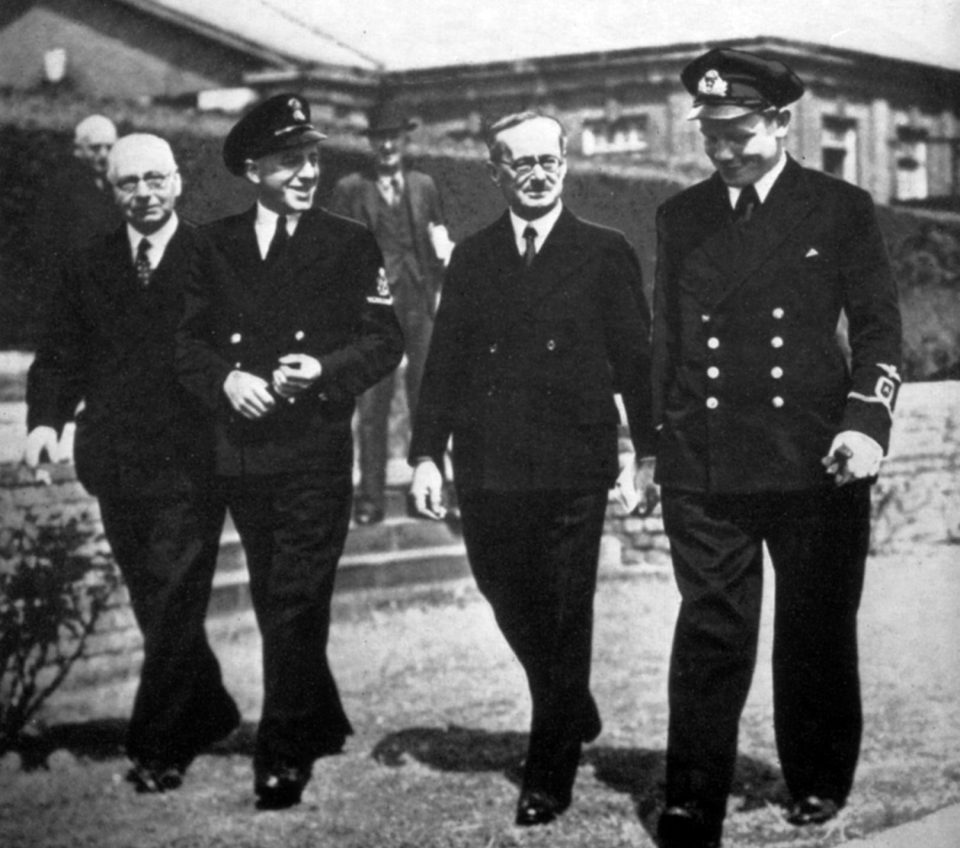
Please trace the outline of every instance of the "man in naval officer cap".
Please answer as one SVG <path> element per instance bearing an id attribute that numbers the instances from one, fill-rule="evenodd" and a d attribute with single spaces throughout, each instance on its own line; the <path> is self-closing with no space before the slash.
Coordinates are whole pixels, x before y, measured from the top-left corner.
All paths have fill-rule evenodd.
<path id="1" fill-rule="evenodd" d="M 377 243 L 365 227 L 312 206 L 320 175 L 318 142 L 326 137 L 311 124 L 309 105 L 301 96 L 285 93 L 260 102 L 231 129 L 222 148 L 227 170 L 256 187 L 257 202 L 244 212 L 212 223 L 204 229 L 219 252 L 221 274 L 191 281 L 178 338 L 178 365 L 182 382 L 216 412 L 216 473 L 245 550 L 252 598 L 263 640 L 264 699 L 254 758 L 254 785 L 259 808 L 278 809 L 298 804 L 316 758 L 339 752 L 351 730 L 326 658 L 331 593 L 348 526 L 352 494 L 352 418 L 356 397 L 393 370 L 402 358 L 403 345 Z"/>
<path id="2" fill-rule="evenodd" d="M 845 806 L 857 762 L 862 722 L 857 662 L 856 620 L 869 541 L 870 491 L 888 442 L 899 377 L 901 327 L 894 281 L 869 194 L 859 188 L 798 164 L 785 151 L 791 115 L 786 107 L 804 94 L 803 82 L 781 61 L 731 49 L 712 49 L 682 70 L 682 82 L 694 99 L 690 119 L 696 120 L 716 174 L 665 202 L 658 211 L 658 255 L 654 299 L 654 394 L 660 432 L 657 472 L 676 580 L 681 596 L 670 670 L 666 803 L 657 831 L 666 848 L 719 846 L 736 757 L 738 723 L 755 664 L 765 542 L 777 577 L 773 659 L 774 723 L 783 776 L 792 798 L 785 815 L 794 826 L 821 825 Z M 835 336 L 841 312 L 847 313 L 852 359 L 849 366 Z"/>

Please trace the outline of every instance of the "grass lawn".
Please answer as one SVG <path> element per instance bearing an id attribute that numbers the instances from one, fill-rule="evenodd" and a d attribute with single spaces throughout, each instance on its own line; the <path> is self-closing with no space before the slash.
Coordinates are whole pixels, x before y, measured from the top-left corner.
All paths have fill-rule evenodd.
<path id="1" fill-rule="evenodd" d="M 606 568 L 596 600 L 594 688 L 605 722 L 602 736 L 584 751 L 572 809 L 554 825 L 525 831 L 511 825 L 529 710 L 523 675 L 499 634 L 486 605 L 467 580 L 414 590 L 338 595 L 330 655 L 355 731 L 344 754 L 318 763 L 301 805 L 285 813 L 254 811 L 250 757 L 260 689 L 258 641 L 249 613 L 218 629 L 217 652 L 247 722 L 241 732 L 194 763 L 181 790 L 161 796 L 137 796 L 123 780 L 126 762 L 118 749 L 134 689 L 132 680 L 94 692 L 64 691 L 55 696 L 43 717 L 59 747 L 45 768 L 23 771 L 13 756 L 0 762 L 0 843 L 8 848 L 79 846 L 105 848 L 198 847 L 468 848 L 652 846 L 650 833 L 661 798 L 666 727 L 666 668 L 677 599 L 671 577 L 624 567 Z M 960 635 L 960 565 L 957 547 L 936 546 L 889 553 L 870 561 L 860 629 L 866 725 L 861 764 L 849 805 L 833 828 L 794 829 L 783 823 L 778 803 L 783 797 L 772 731 L 769 661 L 771 605 L 767 599 L 759 665 L 741 728 L 740 758 L 724 846 L 827 846 L 898 824 L 960 800 L 960 671 L 956 659 Z"/>

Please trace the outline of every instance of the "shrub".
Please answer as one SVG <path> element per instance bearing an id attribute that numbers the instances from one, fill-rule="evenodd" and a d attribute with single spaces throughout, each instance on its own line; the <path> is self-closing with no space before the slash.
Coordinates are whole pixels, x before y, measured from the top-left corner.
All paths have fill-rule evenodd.
<path id="1" fill-rule="evenodd" d="M 87 638 L 94 632 L 100 615 L 110 607 L 121 577 L 109 556 L 96 545 L 92 521 L 86 512 L 63 521 L 62 514 L 52 513 L 42 520 L 27 511 L 19 526 L 0 529 L 0 754 L 15 745 L 23 728 L 43 703 L 65 679 L 74 663 L 84 655 Z"/>

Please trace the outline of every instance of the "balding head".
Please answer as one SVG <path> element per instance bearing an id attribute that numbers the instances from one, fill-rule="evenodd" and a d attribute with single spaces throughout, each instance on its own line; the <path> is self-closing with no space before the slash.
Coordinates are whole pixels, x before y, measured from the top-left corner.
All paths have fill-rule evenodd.
<path id="1" fill-rule="evenodd" d="M 107 165 L 107 157 L 117 138 L 116 127 L 110 119 L 100 115 L 91 115 L 80 122 L 75 128 L 74 145 L 74 155 L 88 166 L 99 176 L 105 176 Z"/>
<path id="2" fill-rule="evenodd" d="M 118 140 L 109 154 L 107 176 L 113 187 L 117 202 L 127 222 L 141 233 L 148 234 L 160 228 L 170 219 L 181 191 L 181 182 L 173 152 L 165 140 L 155 135 L 138 133 L 125 136 Z"/>

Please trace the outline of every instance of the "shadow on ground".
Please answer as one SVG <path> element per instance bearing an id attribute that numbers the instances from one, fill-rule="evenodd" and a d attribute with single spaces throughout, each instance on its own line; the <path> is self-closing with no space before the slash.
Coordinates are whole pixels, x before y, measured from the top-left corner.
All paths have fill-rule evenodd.
<path id="1" fill-rule="evenodd" d="M 446 729 L 423 727 L 408 728 L 384 737 L 373 749 L 372 756 L 385 765 L 397 767 L 410 759 L 439 770 L 460 772 L 497 771 L 519 786 L 522 773 L 522 761 L 527 748 L 528 734 L 513 732 L 490 732 L 455 726 Z M 596 778 L 614 791 L 629 795 L 640 820 L 652 834 L 657 814 L 664 802 L 665 751 L 657 750 L 590 746 L 584 752 L 581 763 L 593 766 Z M 780 771 L 766 762 L 741 755 L 737 761 L 732 795 L 738 798 L 740 811 L 763 807 L 769 804 L 783 804 L 787 799 Z"/>
<path id="2" fill-rule="evenodd" d="M 23 764 L 26 769 L 42 768 L 53 751 L 65 749 L 75 756 L 95 761 L 125 757 L 125 743 L 128 724 L 127 719 L 111 718 L 55 725 L 44 728 L 42 732 L 24 735 L 15 747 L 23 759 Z M 256 722 L 244 722 L 230 736 L 210 747 L 207 753 L 224 755 L 233 754 L 253 756 L 257 726 Z"/>

